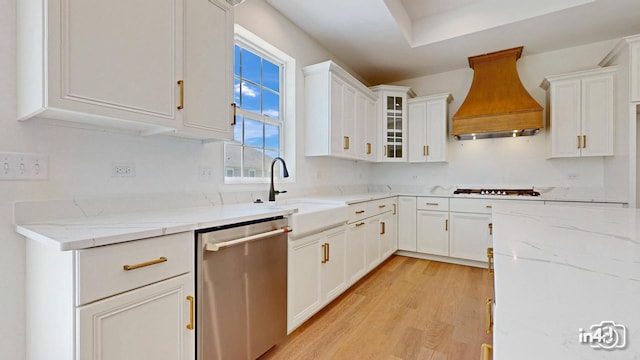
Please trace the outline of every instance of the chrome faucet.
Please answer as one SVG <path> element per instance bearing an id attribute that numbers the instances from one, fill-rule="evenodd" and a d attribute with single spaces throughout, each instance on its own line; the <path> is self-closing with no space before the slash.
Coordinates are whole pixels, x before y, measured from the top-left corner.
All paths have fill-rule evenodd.
<path id="1" fill-rule="evenodd" d="M 286 165 L 285 160 L 280 157 L 275 157 L 272 162 L 271 165 L 271 177 L 270 186 L 269 197 L 269 201 L 275 201 L 275 196 L 281 193 L 286 193 L 286 191 L 279 191 L 274 189 L 274 166 L 277 160 L 278 160 L 282 163 L 283 171 L 283 177 L 289 177 L 289 174 Z"/>

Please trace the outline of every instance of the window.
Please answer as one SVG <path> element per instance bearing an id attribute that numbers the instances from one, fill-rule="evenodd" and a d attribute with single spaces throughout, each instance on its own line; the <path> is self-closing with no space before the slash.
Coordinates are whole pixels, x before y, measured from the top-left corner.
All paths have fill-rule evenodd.
<path id="1" fill-rule="evenodd" d="M 289 67 L 296 69 L 292 59 L 242 28 L 236 25 L 236 40 L 234 52 L 234 101 L 237 105 L 236 118 L 236 125 L 234 129 L 234 142 L 225 143 L 225 183 L 265 182 L 271 176 L 270 171 L 271 161 L 278 156 L 284 157 L 291 172 L 294 150 L 285 147 L 287 135 L 292 141 L 289 118 L 287 109 L 287 91 L 286 73 Z M 273 176 L 279 176 L 278 172 Z"/>

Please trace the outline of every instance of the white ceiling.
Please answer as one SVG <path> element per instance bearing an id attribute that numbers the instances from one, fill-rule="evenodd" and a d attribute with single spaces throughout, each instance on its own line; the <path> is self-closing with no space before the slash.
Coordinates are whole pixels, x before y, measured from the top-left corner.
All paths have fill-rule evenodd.
<path id="1" fill-rule="evenodd" d="M 467 57 L 523 45 L 524 56 L 574 46 L 631 35 L 640 33 L 640 0 L 321 0 L 265 0 L 271 5 L 321 43 L 371 85 L 392 82 L 467 67 Z"/>

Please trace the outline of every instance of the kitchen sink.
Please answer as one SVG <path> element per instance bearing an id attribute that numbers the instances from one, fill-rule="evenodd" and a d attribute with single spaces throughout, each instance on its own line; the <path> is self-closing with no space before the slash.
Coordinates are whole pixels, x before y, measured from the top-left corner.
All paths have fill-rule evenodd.
<path id="1" fill-rule="evenodd" d="M 288 217 L 288 224 L 294 230 L 288 235 L 292 238 L 297 238 L 322 231 L 346 223 L 348 219 L 348 206 L 343 202 L 327 200 L 313 199 L 288 199 L 286 200 L 279 200 L 272 204 L 267 204 L 267 206 L 283 209 L 295 209 L 294 213 Z"/>

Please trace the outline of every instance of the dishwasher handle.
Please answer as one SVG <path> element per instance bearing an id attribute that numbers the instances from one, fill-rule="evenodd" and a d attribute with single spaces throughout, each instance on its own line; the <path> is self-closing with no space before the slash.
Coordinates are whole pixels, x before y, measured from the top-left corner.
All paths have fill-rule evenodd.
<path id="1" fill-rule="evenodd" d="M 293 230 L 288 226 L 283 228 L 245 237 L 238 239 L 225 242 L 215 243 L 205 243 L 205 251 L 218 251 L 223 249 L 229 247 L 237 245 L 244 243 L 258 240 L 272 236 L 291 232 Z"/>

